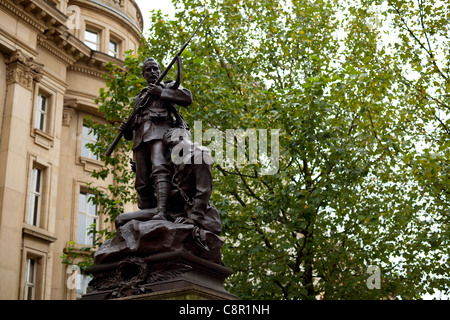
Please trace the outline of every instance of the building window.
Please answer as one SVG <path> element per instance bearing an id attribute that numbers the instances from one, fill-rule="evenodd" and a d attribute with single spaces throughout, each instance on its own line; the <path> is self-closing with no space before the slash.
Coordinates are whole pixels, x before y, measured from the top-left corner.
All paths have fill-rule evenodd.
<path id="1" fill-rule="evenodd" d="M 99 49 L 99 34 L 95 32 L 87 30 L 85 32 L 85 39 L 84 43 L 90 48 L 93 50 L 98 51 Z"/>
<path id="2" fill-rule="evenodd" d="M 37 100 L 37 104 L 35 122 L 35 128 L 40 130 L 42 131 L 46 131 L 47 116 L 48 108 L 48 99 L 45 95 L 39 94 Z"/>
<path id="3" fill-rule="evenodd" d="M 84 245 L 94 245 L 94 236 L 92 232 L 93 226 L 97 221 L 97 205 L 93 204 L 91 198 L 94 196 L 85 192 L 80 192 L 79 199 L 78 229 L 77 243 Z"/>
<path id="4" fill-rule="evenodd" d="M 25 272 L 24 296 L 23 299 L 26 300 L 34 300 L 35 298 L 36 282 L 36 260 L 28 257 L 26 261 Z"/>
<path id="5" fill-rule="evenodd" d="M 79 274 L 78 273 L 77 280 L 76 295 L 76 299 L 81 299 L 82 295 L 86 294 L 87 292 L 87 288 L 89 283 L 92 279 L 93 278 L 87 275 Z"/>
<path id="6" fill-rule="evenodd" d="M 119 49 L 118 43 L 114 42 L 115 41 L 110 41 L 109 44 L 109 49 L 108 54 L 113 57 L 118 58 L 118 47 Z"/>
<path id="7" fill-rule="evenodd" d="M 81 156 L 87 158 L 95 160 L 98 160 L 98 155 L 94 154 L 88 147 L 88 144 L 93 144 L 97 142 L 97 138 L 96 134 L 94 134 L 92 130 L 85 125 L 83 125 L 82 130 L 82 139 L 81 152 Z"/>
<path id="8" fill-rule="evenodd" d="M 29 206 L 27 223 L 31 225 L 39 227 L 40 213 L 41 209 L 42 189 L 42 176 L 43 174 L 41 169 L 34 167 L 32 170 L 31 176 L 30 199 Z"/>

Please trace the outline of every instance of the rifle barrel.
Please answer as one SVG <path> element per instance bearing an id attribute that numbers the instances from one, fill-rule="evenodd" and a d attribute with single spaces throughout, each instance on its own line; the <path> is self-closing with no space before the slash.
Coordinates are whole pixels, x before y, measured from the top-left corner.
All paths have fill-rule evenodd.
<path id="1" fill-rule="evenodd" d="M 182 53 L 188 45 L 197 32 L 201 26 L 205 21 L 207 17 L 207 15 L 206 15 L 190 37 L 184 44 L 179 51 L 174 57 L 172 60 L 161 75 L 160 76 L 156 82 L 156 84 L 159 84 L 167 74 L 173 65 L 176 61 L 178 56 L 181 56 Z"/>

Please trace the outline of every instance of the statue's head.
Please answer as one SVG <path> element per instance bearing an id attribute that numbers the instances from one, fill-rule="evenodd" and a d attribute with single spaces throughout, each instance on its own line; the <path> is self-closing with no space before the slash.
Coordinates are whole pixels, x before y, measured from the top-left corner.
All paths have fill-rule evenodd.
<path id="1" fill-rule="evenodd" d="M 148 58 L 144 63 L 142 69 L 142 74 L 143 76 L 146 80 L 148 84 L 151 84 L 156 82 L 159 77 L 161 73 L 161 69 L 159 63 L 153 58 Z"/>

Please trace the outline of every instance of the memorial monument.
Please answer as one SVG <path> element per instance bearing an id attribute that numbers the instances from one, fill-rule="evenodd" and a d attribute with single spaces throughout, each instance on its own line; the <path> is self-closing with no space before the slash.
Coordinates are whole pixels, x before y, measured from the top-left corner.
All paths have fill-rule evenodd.
<path id="1" fill-rule="evenodd" d="M 95 265 L 86 271 L 94 276 L 83 299 L 237 299 L 224 289 L 223 282 L 232 272 L 222 264 L 221 255 L 223 240 L 220 236 L 222 226 L 217 209 L 209 202 L 212 190 L 212 160 L 209 150 L 193 143 L 188 126 L 174 106 L 188 107 L 192 102 L 192 93 L 181 86 L 181 53 L 192 38 L 192 35 L 162 74 L 157 60 L 150 58 L 144 62 L 142 73 L 149 85 L 136 96 L 133 113 L 119 126 L 119 134 L 107 152 L 109 156 L 122 135 L 126 140 L 134 140 L 133 147 L 134 159 L 132 167 L 136 174 L 135 188 L 138 195 L 138 211 L 120 214 L 115 221 L 117 232 L 115 237 L 106 241 L 95 254 Z M 178 67 L 177 81 L 161 82 L 175 61 Z"/>

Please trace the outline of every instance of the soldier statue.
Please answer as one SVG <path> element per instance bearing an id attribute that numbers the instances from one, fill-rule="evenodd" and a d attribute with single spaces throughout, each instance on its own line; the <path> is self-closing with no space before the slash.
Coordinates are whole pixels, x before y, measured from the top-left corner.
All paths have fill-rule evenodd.
<path id="1" fill-rule="evenodd" d="M 179 121 L 180 117 L 177 113 L 174 105 L 186 107 L 192 103 L 192 93 L 180 85 L 178 80 L 155 84 L 161 73 L 160 65 L 155 59 L 149 58 L 144 62 L 142 73 L 148 84 L 137 96 L 135 100 L 135 108 L 141 108 L 132 122 L 123 121 L 119 129 L 126 140 L 134 140 L 133 148 L 136 173 L 135 187 L 138 197 L 138 205 L 140 209 L 157 208 L 157 214 L 152 219 L 167 220 L 167 204 L 170 191 L 170 183 L 172 175 L 170 160 L 170 156 L 165 150 L 162 140 L 165 133 L 170 129 L 181 125 Z"/>

